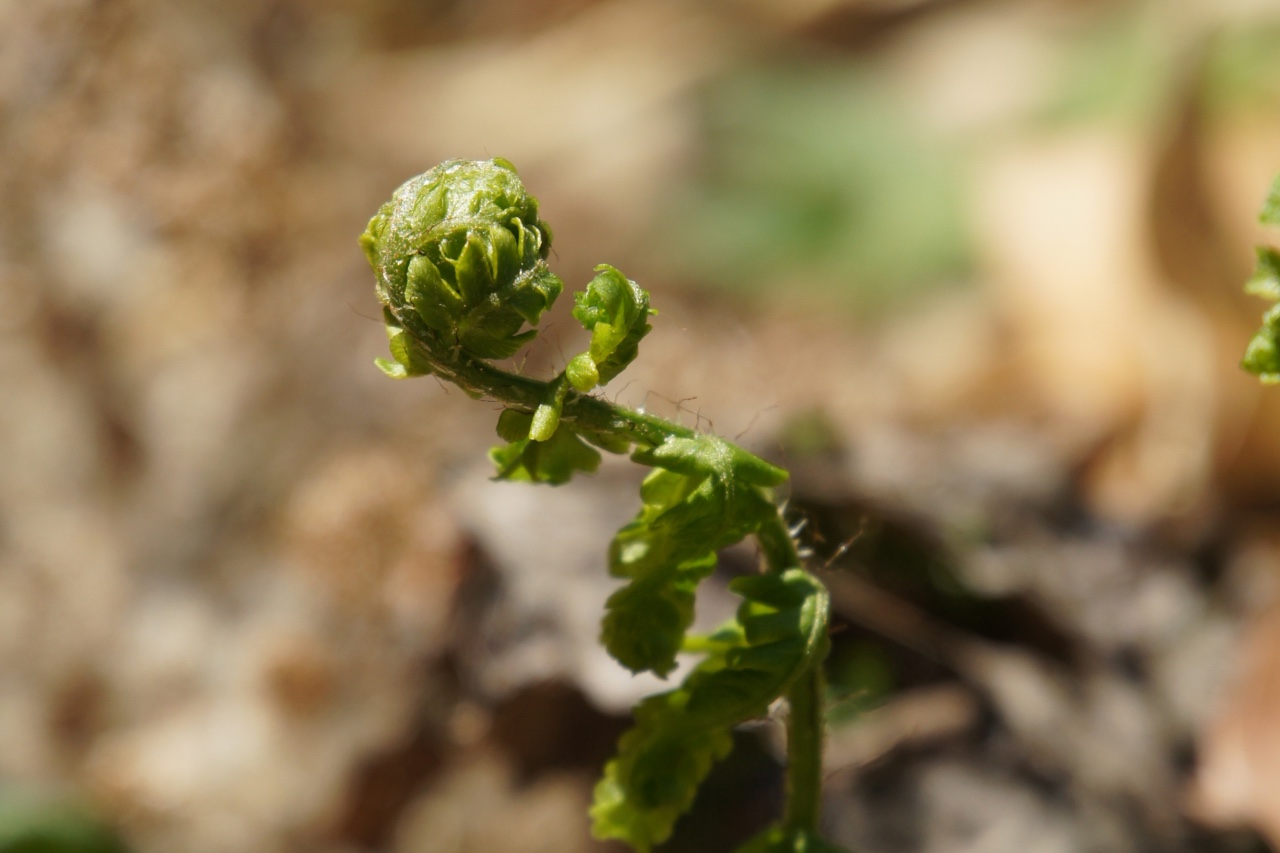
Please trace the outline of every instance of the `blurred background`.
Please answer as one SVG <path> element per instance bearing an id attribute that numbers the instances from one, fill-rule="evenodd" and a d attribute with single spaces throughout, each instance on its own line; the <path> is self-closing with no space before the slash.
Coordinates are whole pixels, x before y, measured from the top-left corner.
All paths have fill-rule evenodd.
<path id="1" fill-rule="evenodd" d="M 866 853 L 1265 851 L 1280 840 L 1280 397 L 1235 367 L 1264 306 L 1239 292 L 1263 234 L 1254 217 L 1280 161 L 1280 0 L 0 0 L 0 851 L 615 852 L 587 836 L 589 791 L 637 696 L 659 685 L 630 678 L 595 647 L 608 538 L 637 509 L 635 468 L 622 461 L 558 490 L 489 482 L 495 411 L 431 380 L 390 382 L 371 365 L 386 344 L 357 234 L 398 183 L 450 156 L 514 160 L 557 234 L 552 266 L 576 289 L 606 260 L 649 288 L 660 314 L 636 364 L 606 394 L 737 441 L 794 470 L 788 496 L 834 596 L 827 821 L 832 838 Z M 666 850 L 726 852 L 776 815 L 782 799 L 777 725 L 749 728 Z M 552 372 L 584 345 L 565 298 L 519 369 Z M 751 551 L 730 552 L 698 608 L 708 625 L 733 609 L 723 579 L 754 565 Z"/>

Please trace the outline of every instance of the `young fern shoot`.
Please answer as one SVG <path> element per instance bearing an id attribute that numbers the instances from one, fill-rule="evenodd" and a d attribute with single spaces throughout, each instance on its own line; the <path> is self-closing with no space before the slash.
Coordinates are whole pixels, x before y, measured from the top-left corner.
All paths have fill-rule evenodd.
<path id="1" fill-rule="evenodd" d="M 623 454 L 652 469 L 641 485 L 641 510 L 616 535 L 608 552 L 609 572 L 627 582 L 606 603 L 600 641 L 629 670 L 668 676 L 684 649 L 705 655 L 679 687 L 643 700 L 596 788 L 591 814 L 596 837 L 622 840 L 644 853 L 667 839 L 714 763 L 728 755 L 733 727 L 764 714 L 778 697 L 788 698 L 788 803 L 782 820 L 740 848 L 739 853 L 839 853 L 818 834 L 823 730 L 821 665 L 827 650 L 827 590 L 804 567 L 771 490 L 785 481 L 788 473 L 720 438 L 611 403 L 591 392 L 617 377 L 634 358 L 650 326 L 649 294 L 608 264 L 575 297 L 574 316 L 591 335 L 589 349 L 571 358 L 563 371 L 546 382 L 504 371 L 490 362 L 512 356 L 538 334 L 533 327 L 564 287 L 546 263 L 552 235 L 509 161 L 450 160 L 403 184 L 374 216 L 359 241 L 376 275 L 392 356 L 377 365 L 394 379 L 432 374 L 470 394 L 502 403 L 496 431 L 505 443 L 489 452 L 500 478 L 558 485 L 599 466 L 601 451 Z M 764 572 L 732 581 L 731 588 L 742 600 L 735 618 L 708 637 L 690 637 L 697 585 L 715 568 L 716 551 L 754 535 L 764 557 Z"/>
<path id="2" fill-rule="evenodd" d="M 1255 272 L 1245 286 L 1247 292 L 1269 299 L 1275 304 L 1264 314 L 1262 326 L 1249 343 L 1242 361 L 1242 366 L 1259 377 L 1263 383 L 1271 384 L 1280 383 L 1280 251 L 1271 246 L 1259 246 L 1257 250 L 1257 263 Z M 1259 217 L 1263 224 L 1280 227 L 1280 176 L 1276 176 Z"/>

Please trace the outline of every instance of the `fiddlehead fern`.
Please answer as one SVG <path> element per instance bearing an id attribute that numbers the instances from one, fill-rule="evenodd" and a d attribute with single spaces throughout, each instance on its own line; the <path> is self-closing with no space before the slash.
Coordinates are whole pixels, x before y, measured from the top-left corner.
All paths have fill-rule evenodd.
<path id="1" fill-rule="evenodd" d="M 508 358 L 536 335 L 536 331 L 518 332 L 525 323 L 534 324 L 560 293 L 563 285 L 544 262 L 551 244 L 549 228 L 538 219 L 538 204 L 524 189 L 511 164 L 500 160 L 477 162 L 456 160 L 447 162 L 401 186 L 371 220 L 360 243 L 376 272 L 379 297 L 419 340 L 425 331 L 478 358 Z M 395 351 L 399 368 L 391 364 L 392 375 L 405 375 L 415 366 L 401 361 Z"/>
<path id="2" fill-rule="evenodd" d="M 1262 246 L 1257 248 L 1257 266 L 1254 274 L 1246 285 L 1246 291 L 1270 300 L 1275 303 L 1264 315 L 1262 326 L 1249 343 L 1242 361 L 1242 366 L 1247 370 L 1258 375 L 1262 382 L 1270 384 L 1280 383 L 1280 251 L 1272 247 Z M 1259 218 L 1263 224 L 1280 227 L 1280 175 L 1273 183 Z"/>
<path id="3" fill-rule="evenodd" d="M 668 675 L 682 650 L 704 656 L 679 688 L 646 699 L 635 709 L 636 726 L 623 737 L 596 790 L 593 831 L 600 837 L 622 839 L 643 852 L 667 839 L 714 762 L 729 752 L 733 727 L 765 712 L 782 695 L 790 699 L 788 809 L 783 821 L 742 848 L 750 853 L 836 850 L 817 837 L 822 734 L 820 665 L 825 655 L 828 600 L 824 587 L 804 569 L 770 490 L 786 481 L 786 472 L 722 439 L 612 404 L 589 393 L 617 376 L 636 356 L 652 315 L 648 293 L 607 264 L 575 299 L 574 316 L 591 335 L 589 346 L 548 382 L 511 374 L 489 363 L 512 355 L 537 334 L 533 327 L 558 296 L 563 284 L 545 265 L 552 235 L 509 162 L 451 160 L 402 185 L 373 218 L 360 241 L 377 278 L 393 360 L 378 360 L 381 370 L 395 378 L 432 374 L 504 406 L 496 430 L 505 443 L 491 451 L 498 478 L 557 484 L 597 467 L 602 449 L 654 468 L 641 487 L 642 509 L 615 537 L 608 556 L 610 573 L 628 581 L 607 602 L 601 641 L 629 669 Z M 697 585 L 714 570 L 717 551 L 754 534 L 765 558 L 766 573 L 737 579 L 730 586 L 743 600 L 734 620 L 709 637 L 689 637 Z"/>

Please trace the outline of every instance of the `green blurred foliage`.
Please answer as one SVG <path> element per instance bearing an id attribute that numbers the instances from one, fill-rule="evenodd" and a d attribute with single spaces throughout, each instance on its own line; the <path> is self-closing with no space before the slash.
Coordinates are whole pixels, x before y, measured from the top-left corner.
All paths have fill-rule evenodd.
<path id="1" fill-rule="evenodd" d="M 1280 22 L 1267 26 L 1239 27 L 1223 30 L 1211 40 L 1205 61 L 1205 93 L 1211 105 L 1229 109 L 1274 110 L 1280 107 Z"/>
<path id="2" fill-rule="evenodd" d="M 1174 67 L 1175 55 L 1171 41 L 1155 27 L 1141 5 L 1119 4 L 1113 11 L 1087 20 L 1087 25 L 1064 38 L 1056 63 L 1057 70 L 1037 114 L 1029 117 L 1034 123 L 1063 124 L 1119 121 L 1126 124 L 1152 119 L 1159 115 Z"/>
<path id="3" fill-rule="evenodd" d="M 60 801 L 53 801 L 16 792 L 0 792 L 0 853 L 128 853 L 128 849 L 115 833 L 78 806 Z"/>
<path id="4" fill-rule="evenodd" d="M 1179 37 L 1173 19 L 1161 15 L 1148 4 L 1121 4 L 1106 14 L 1089 19 L 1087 25 L 1063 41 L 1058 60 L 1058 72 L 1038 119 L 1052 123 L 1119 121 L 1128 123 L 1163 120 L 1179 86 L 1194 78 L 1206 106 L 1223 109 L 1274 109 L 1280 106 L 1280 25 L 1226 27 L 1208 35 L 1197 29 Z"/>
<path id="5" fill-rule="evenodd" d="M 664 226 L 674 268 L 727 288 L 754 290 L 776 287 L 820 289 L 824 298 L 843 297 L 853 306 L 875 306 L 962 274 L 972 262 L 963 213 L 963 186 L 958 152 L 929 138 L 882 79 L 855 62 L 791 62 L 739 70 L 710 84 L 700 96 L 706 124 L 704 161 L 698 178 L 676 201 Z"/>
<path id="6" fill-rule="evenodd" d="M 848 643 L 836 642 L 825 666 L 828 682 L 828 722 L 833 725 L 851 722 L 864 712 L 878 707 L 891 695 L 897 685 L 893 664 L 882 643 L 868 640 L 858 640 Z"/>
<path id="7" fill-rule="evenodd" d="M 1048 44 L 1052 69 L 1042 93 L 1023 112 L 953 136 L 928 128 L 882 64 L 870 59 L 829 56 L 819 59 L 782 58 L 736 68 L 704 85 L 695 102 L 703 123 L 701 159 L 658 226 L 672 273 L 739 293 L 758 293 L 773 287 L 862 310 L 885 307 L 964 279 L 975 262 L 969 224 L 968 166 L 983 147 L 1013 131 L 1092 123 L 1151 124 L 1163 121 L 1187 74 L 1198 74 L 1207 105 L 1258 107 L 1280 103 L 1280 27 L 1225 29 L 1208 37 L 1178 38 L 1172 23 L 1149 4 L 1122 2 L 1054 36 Z"/>

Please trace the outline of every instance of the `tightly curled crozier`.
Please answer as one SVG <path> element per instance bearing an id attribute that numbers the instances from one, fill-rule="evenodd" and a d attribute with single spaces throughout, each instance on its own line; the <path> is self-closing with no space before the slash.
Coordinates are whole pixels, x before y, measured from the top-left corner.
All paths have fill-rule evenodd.
<path id="1" fill-rule="evenodd" d="M 545 262 L 551 243 L 550 229 L 538 216 L 538 201 L 526 192 L 512 165 L 501 158 L 485 161 L 449 160 L 403 184 L 372 218 L 359 241 L 377 276 L 377 295 L 392 316 L 416 338 L 457 349 L 477 358 L 498 359 L 511 356 L 536 335 L 535 330 L 520 331 L 526 324 L 534 325 L 562 291 L 562 283 Z"/>

